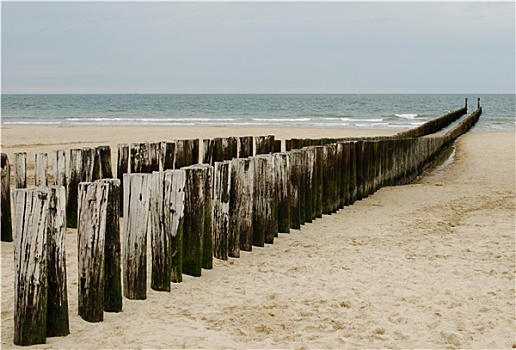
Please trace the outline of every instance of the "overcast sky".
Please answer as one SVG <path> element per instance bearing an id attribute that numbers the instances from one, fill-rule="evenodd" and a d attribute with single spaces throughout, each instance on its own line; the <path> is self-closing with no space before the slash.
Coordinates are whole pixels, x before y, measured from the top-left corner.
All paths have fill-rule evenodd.
<path id="1" fill-rule="evenodd" d="M 167 2 L 8 2 L 2 1 L 2 93 L 466 93 L 515 93 L 515 2 L 495 3 L 465 2 L 429 2 L 374 3 L 352 2 L 309 3 L 303 2 L 262 3 L 206 2 L 189 3 Z"/>

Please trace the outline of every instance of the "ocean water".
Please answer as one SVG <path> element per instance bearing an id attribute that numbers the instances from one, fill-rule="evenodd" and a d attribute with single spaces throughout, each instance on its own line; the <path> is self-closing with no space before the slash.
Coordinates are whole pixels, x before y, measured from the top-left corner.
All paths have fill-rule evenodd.
<path id="1" fill-rule="evenodd" d="M 95 95 L 91 94 L 79 95 L 3 95 L 1 97 L 1 125 L 151 125 L 213 125 L 310 127 L 399 129 L 415 127 L 427 121 L 462 107 L 464 103 L 464 99 L 468 97 L 468 114 L 476 109 L 478 96 L 484 112 L 473 130 L 515 130 L 515 95 L 509 94 L 478 95 L 464 94 L 270 94 L 201 94 L 197 95 L 167 94 L 109 94 Z"/>

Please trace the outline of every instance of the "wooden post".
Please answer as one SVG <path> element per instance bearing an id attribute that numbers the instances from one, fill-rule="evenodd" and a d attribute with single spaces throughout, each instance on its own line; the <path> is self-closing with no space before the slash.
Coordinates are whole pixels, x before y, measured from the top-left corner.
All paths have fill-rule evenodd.
<path id="1" fill-rule="evenodd" d="M 6 153 L 1 153 L 1 196 L 0 200 L 1 208 L 0 212 L 1 218 L 1 241 L 12 242 L 13 238 L 12 229 L 11 205 L 10 188 L 10 163 Z"/>
<path id="2" fill-rule="evenodd" d="M 82 181 L 87 182 L 92 182 L 100 178 L 100 166 L 99 166 L 97 153 L 95 148 L 87 147 L 82 148 L 82 172 L 81 176 Z"/>
<path id="3" fill-rule="evenodd" d="M 280 140 L 274 140 L 273 153 L 279 153 L 283 150 L 281 150 L 282 141 Z"/>
<path id="4" fill-rule="evenodd" d="M 252 251 L 253 227 L 253 222 L 254 176 L 254 161 L 250 158 L 236 158 L 232 160 L 231 173 L 230 217 L 230 232 L 228 242 L 229 257 L 240 257 L 240 250 L 248 251 Z"/>
<path id="5" fill-rule="evenodd" d="M 26 346 L 36 344 L 42 344 L 46 343 L 47 301 L 47 228 L 48 194 L 46 190 L 41 188 L 34 188 L 30 189 L 19 189 L 13 190 L 13 195 L 15 226 L 14 259 L 15 270 L 14 287 L 14 334 L 13 341 L 15 345 Z"/>
<path id="6" fill-rule="evenodd" d="M 274 188 L 274 180 L 273 176 L 274 166 L 274 162 L 271 155 L 258 155 L 254 157 L 254 186 L 253 229 L 253 245 L 263 247 L 265 243 L 272 244 L 277 230 L 276 208 Z"/>
<path id="7" fill-rule="evenodd" d="M 161 168 L 163 171 L 171 169 L 174 169 L 175 153 L 175 143 L 173 142 L 168 142 L 165 141 L 161 142 Z"/>
<path id="8" fill-rule="evenodd" d="M 349 187 L 350 195 L 350 205 L 354 203 L 357 199 L 357 180 L 356 176 L 357 172 L 356 149 L 356 142 L 351 142 L 350 145 L 350 155 L 349 164 L 350 178 L 349 183 L 350 189 Z"/>
<path id="9" fill-rule="evenodd" d="M 124 194 L 123 190 L 124 188 L 123 175 L 129 172 L 129 145 L 125 144 L 117 144 L 118 151 L 117 166 L 117 177 L 120 182 L 119 201 L 119 208 L 120 212 L 119 214 L 121 218 L 123 215 L 124 201 L 123 203 Z"/>
<path id="10" fill-rule="evenodd" d="M 290 203 L 291 207 L 290 212 L 291 218 L 290 227 L 294 229 L 300 229 L 301 225 L 300 200 L 300 195 L 299 197 L 301 183 L 302 161 L 302 151 L 297 149 L 290 150 Z"/>
<path id="11" fill-rule="evenodd" d="M 151 149 L 151 145 L 147 142 L 143 143 L 140 143 L 141 165 L 141 172 L 144 173 L 150 174 L 153 170 L 152 165 L 152 161 L 153 153 Z"/>
<path id="12" fill-rule="evenodd" d="M 357 141 L 355 144 L 356 169 L 356 199 L 360 201 L 363 197 L 364 179 L 363 175 L 364 163 L 364 141 Z"/>
<path id="13" fill-rule="evenodd" d="M 335 147 L 332 143 L 324 146 L 324 158 L 323 162 L 324 166 L 323 183 L 323 214 L 330 214 L 336 210 L 334 210 L 335 196 L 335 187 L 336 183 L 335 178 Z"/>
<path id="14" fill-rule="evenodd" d="M 21 189 L 27 187 L 27 182 L 26 163 L 27 153 L 25 152 L 14 153 L 14 185 L 15 189 Z"/>
<path id="15" fill-rule="evenodd" d="M 101 182 L 80 182 L 79 187 L 78 210 L 78 271 L 79 275 L 78 282 L 78 303 L 79 315 L 85 320 L 89 322 L 98 322 L 103 321 L 104 301 L 104 288 L 105 284 L 104 275 L 105 239 L 106 233 L 108 192 L 108 188 Z"/>
<path id="16" fill-rule="evenodd" d="M 204 228 L 203 232 L 204 236 L 203 241 L 203 251 L 202 255 L 203 259 L 202 268 L 207 269 L 213 269 L 213 258 L 214 254 L 213 250 L 214 240 L 213 212 L 214 208 L 213 199 L 214 192 L 213 188 L 214 184 L 214 170 L 213 166 L 204 164 L 199 166 L 204 169 L 206 176 L 205 187 L 204 192 L 205 196 L 204 209 L 205 216 L 204 223 Z"/>
<path id="17" fill-rule="evenodd" d="M 324 146 L 315 146 L 315 166 L 314 171 L 315 187 L 314 196 L 316 197 L 314 203 L 314 210 L 316 218 L 321 218 L 323 209 L 323 185 L 324 163 Z"/>
<path id="18" fill-rule="evenodd" d="M 184 184 L 185 178 L 183 170 L 167 170 L 163 172 L 153 172 L 150 179 L 150 197 L 152 262 L 151 287 L 153 290 L 170 292 L 171 288 L 170 285 L 173 272 L 176 280 L 177 278 L 177 265 L 174 269 L 174 256 L 179 254 L 177 243 L 177 238 L 182 225 L 184 197 Z"/>
<path id="19" fill-rule="evenodd" d="M 203 152 L 202 163 L 205 164 L 213 164 L 213 158 L 214 144 L 214 140 L 208 139 L 203 139 Z"/>
<path id="20" fill-rule="evenodd" d="M 256 151 L 256 155 L 263 154 L 268 154 L 273 152 L 274 150 L 274 135 L 270 135 L 266 136 L 259 136 L 255 137 Z"/>
<path id="21" fill-rule="evenodd" d="M 176 150 L 175 161 L 175 168 L 178 169 L 182 167 L 190 166 L 191 165 L 198 164 L 199 160 L 199 139 L 195 139 L 191 140 L 176 140 L 176 147 L 175 152 Z"/>
<path id="22" fill-rule="evenodd" d="M 61 150 L 56 150 L 52 152 L 53 181 L 53 184 L 57 186 L 63 186 L 66 188 L 67 183 L 66 170 L 66 160 L 65 151 Z"/>
<path id="23" fill-rule="evenodd" d="M 224 160 L 223 139 L 221 138 L 216 138 L 210 141 L 212 142 L 210 143 L 211 147 L 211 162 L 207 164 L 209 164 L 213 166 L 216 162 L 221 162 Z"/>
<path id="24" fill-rule="evenodd" d="M 290 224 L 291 220 L 290 215 L 290 174 L 290 153 L 274 153 L 275 188 L 276 196 L 275 200 L 277 207 L 278 232 L 285 233 L 290 233 Z"/>
<path id="25" fill-rule="evenodd" d="M 237 157 L 238 155 L 238 149 L 237 151 L 238 143 L 238 139 L 235 137 L 228 137 L 223 139 L 223 148 L 224 160 L 230 160 Z"/>
<path id="26" fill-rule="evenodd" d="M 171 176 L 172 178 L 172 182 L 171 189 L 167 195 L 165 192 L 165 204 L 170 202 L 170 212 L 167 217 L 168 228 L 166 232 L 170 232 L 171 267 L 171 282 L 178 283 L 182 282 L 183 241 L 184 208 L 185 204 L 185 187 L 186 175 L 183 170 L 167 170 L 165 173 L 165 177 L 166 183 Z"/>
<path id="27" fill-rule="evenodd" d="M 160 142 L 157 142 L 153 143 L 149 143 L 149 147 L 150 173 L 154 171 L 160 171 L 161 148 L 161 144 Z"/>
<path id="28" fill-rule="evenodd" d="M 61 336 L 65 336 L 69 334 L 69 320 L 67 290 L 66 263 L 65 243 L 66 229 L 66 190 L 64 186 L 51 186 L 48 190 L 49 197 L 48 198 L 47 241 L 47 263 L 48 275 L 47 279 L 48 287 L 46 330 L 46 337 Z"/>
<path id="29" fill-rule="evenodd" d="M 119 217 L 120 209 L 120 199 L 121 185 L 119 179 L 108 178 L 96 181 L 103 183 L 107 191 L 106 227 L 105 238 L 104 261 L 104 311 L 109 312 L 120 312 L 122 309 L 122 292 L 121 269 L 121 250 L 120 227 Z"/>
<path id="30" fill-rule="evenodd" d="M 346 206 L 350 205 L 350 146 L 350 142 L 341 142 L 343 148 L 342 153 L 342 161 L 340 170 L 342 174 L 341 197 L 341 205 Z"/>
<path id="31" fill-rule="evenodd" d="M 66 218 L 67 220 L 67 227 L 73 228 L 77 228 L 77 219 L 78 197 L 78 192 L 79 184 L 82 180 L 82 149 L 71 149 L 69 155 L 70 153 L 69 171 L 68 184 L 67 189 L 68 189 Z"/>
<path id="32" fill-rule="evenodd" d="M 143 161 L 141 152 L 140 147 L 141 143 L 131 143 L 130 146 L 130 161 L 129 165 L 130 169 L 130 173 L 142 173 L 142 163 Z"/>
<path id="33" fill-rule="evenodd" d="M 123 293 L 126 298 L 131 299 L 146 299 L 147 256 L 147 228 L 149 213 L 149 174 L 138 173 L 140 174 L 124 174 L 124 224 L 123 255 Z"/>
<path id="34" fill-rule="evenodd" d="M 225 161 L 223 162 L 215 162 L 214 173 L 214 201 L 213 224 L 213 232 L 214 240 L 213 249 L 215 258 L 223 260 L 228 260 L 228 250 L 230 215 L 229 217 L 230 199 L 231 177 L 231 161 Z"/>
<path id="35" fill-rule="evenodd" d="M 192 162 L 192 164 L 199 164 L 200 150 L 200 140 L 198 139 L 193 139 L 191 140 L 190 141 L 190 150 Z"/>
<path id="36" fill-rule="evenodd" d="M 314 197 L 314 171 L 315 149 L 310 146 L 302 149 L 303 153 L 303 160 L 305 171 L 305 189 L 304 222 L 311 223 L 315 217 L 313 204 L 314 202 L 313 195 Z"/>
<path id="37" fill-rule="evenodd" d="M 253 138 L 252 136 L 244 136 L 239 138 L 239 143 L 238 158 L 242 158 L 251 157 L 254 155 Z"/>
<path id="38" fill-rule="evenodd" d="M 185 157 L 186 140 L 176 140 L 175 155 L 175 169 L 179 169 L 190 165 L 188 160 Z"/>
<path id="39" fill-rule="evenodd" d="M 203 257 L 203 246 L 205 223 L 206 200 L 205 196 L 206 180 L 207 173 L 203 166 L 197 165 L 194 165 L 183 168 L 186 177 L 185 184 L 185 204 L 183 234 L 183 250 L 182 273 L 193 276 L 201 276 Z"/>
<path id="40" fill-rule="evenodd" d="M 99 175 L 99 179 L 108 178 L 113 178 L 113 175 L 111 159 L 111 151 L 110 146 L 100 146 L 96 147 L 96 154 L 97 152 L 96 158 L 98 159 L 99 169 L 100 174 Z"/>
<path id="41" fill-rule="evenodd" d="M 36 153 L 35 156 L 35 185 L 36 187 L 41 186 L 47 186 L 47 173 L 48 161 L 48 157 L 46 153 Z"/>

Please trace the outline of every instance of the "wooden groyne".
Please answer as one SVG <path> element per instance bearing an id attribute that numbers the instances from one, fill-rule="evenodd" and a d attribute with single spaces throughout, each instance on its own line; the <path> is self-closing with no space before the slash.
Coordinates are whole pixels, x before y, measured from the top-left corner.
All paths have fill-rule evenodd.
<path id="1" fill-rule="evenodd" d="M 182 274 L 201 277 L 202 269 L 213 269 L 213 259 L 239 258 L 241 250 L 247 251 L 273 243 L 277 237 L 325 215 L 329 215 L 370 195 L 382 187 L 410 183 L 424 170 L 458 137 L 469 130 L 477 121 L 483 109 L 479 106 L 469 117 L 466 106 L 413 129 L 388 137 L 277 140 L 274 136 L 218 138 L 211 140 L 184 140 L 118 145 L 116 175 L 112 172 L 111 151 L 108 146 L 69 150 L 67 174 L 65 151 L 53 151 L 52 158 L 54 184 L 48 186 L 46 153 L 36 155 L 38 187 L 27 188 L 26 154 L 17 153 L 14 164 L 15 178 L 12 194 L 13 215 L 11 213 L 10 164 L 6 155 L 2 153 L 2 241 L 15 241 L 15 345 L 45 344 L 46 337 L 69 334 L 64 243 L 66 226 L 78 228 L 78 314 L 87 322 L 102 322 L 104 312 L 120 312 L 124 299 L 147 299 L 147 260 L 151 258 L 150 286 L 154 291 L 171 292 L 171 283 L 182 283 Z M 147 258 L 149 240 L 152 256 Z M 123 216 L 123 230 L 118 226 Z"/>

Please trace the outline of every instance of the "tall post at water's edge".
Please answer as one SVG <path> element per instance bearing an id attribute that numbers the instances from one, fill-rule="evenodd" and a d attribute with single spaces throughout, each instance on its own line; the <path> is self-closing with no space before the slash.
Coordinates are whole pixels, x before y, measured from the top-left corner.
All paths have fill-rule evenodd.
<path id="1" fill-rule="evenodd" d="M 465 107 L 467 111 L 468 98 L 465 98 Z"/>
<path id="2" fill-rule="evenodd" d="M 478 97 L 477 104 L 477 109 L 481 108 L 480 107 L 480 97 Z"/>

